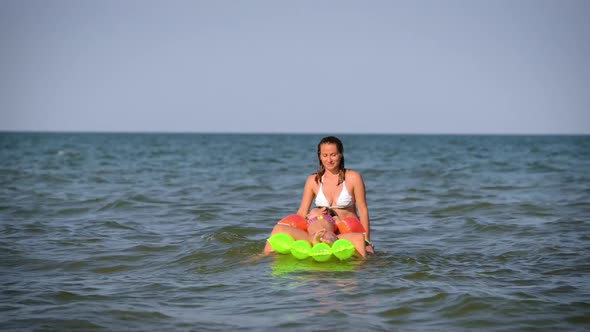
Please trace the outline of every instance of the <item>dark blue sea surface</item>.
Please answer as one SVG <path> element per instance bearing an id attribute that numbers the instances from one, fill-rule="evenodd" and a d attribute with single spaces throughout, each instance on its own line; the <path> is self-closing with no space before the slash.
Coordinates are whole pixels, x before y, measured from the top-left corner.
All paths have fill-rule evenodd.
<path id="1" fill-rule="evenodd" d="M 0 133 L 0 326 L 3 331 L 249 331 L 269 330 L 460 331 L 587 331 L 590 327 L 590 136 L 481 136 L 343 135 L 346 166 L 363 174 L 371 217 L 372 235 L 378 254 L 368 259 L 321 263 L 297 260 L 288 255 L 260 257 L 267 236 L 278 219 L 296 212 L 306 177 L 317 168 L 316 145 L 322 135 L 11 133 Z"/>

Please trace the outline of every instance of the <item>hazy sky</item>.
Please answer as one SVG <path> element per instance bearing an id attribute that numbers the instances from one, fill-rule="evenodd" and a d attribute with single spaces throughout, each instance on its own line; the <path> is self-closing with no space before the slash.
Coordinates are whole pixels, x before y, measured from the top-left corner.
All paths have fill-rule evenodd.
<path id="1" fill-rule="evenodd" d="M 0 130 L 198 132 L 429 133 L 549 133 L 590 134 L 590 0 L 511 0 L 305 1 L 254 1 L 40 0 L 0 0 Z"/>

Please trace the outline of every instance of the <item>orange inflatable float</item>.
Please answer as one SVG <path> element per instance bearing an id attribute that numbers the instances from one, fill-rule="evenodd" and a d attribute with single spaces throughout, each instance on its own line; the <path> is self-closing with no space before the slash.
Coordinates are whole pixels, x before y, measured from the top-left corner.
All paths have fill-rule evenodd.
<path id="1" fill-rule="evenodd" d="M 348 218 L 341 219 L 337 218 L 336 221 L 336 225 L 338 228 L 340 234 L 349 233 L 366 233 L 366 231 L 362 225 L 359 219 L 358 219 L 354 217 L 346 217 Z"/>
<path id="2" fill-rule="evenodd" d="M 362 225 L 359 219 L 354 217 L 348 217 L 343 219 L 335 218 L 336 222 L 336 226 L 340 234 L 349 233 L 366 233 L 365 229 Z M 300 215 L 294 214 L 295 215 L 290 215 L 280 220 L 278 224 L 286 225 L 300 229 L 307 232 L 307 228 L 308 224 L 306 219 Z"/>
<path id="3" fill-rule="evenodd" d="M 278 223 L 279 224 L 291 226 L 302 230 L 306 232 L 307 232 L 307 222 L 305 218 L 299 215 L 295 214 L 294 215 L 290 215 L 280 220 Z"/>

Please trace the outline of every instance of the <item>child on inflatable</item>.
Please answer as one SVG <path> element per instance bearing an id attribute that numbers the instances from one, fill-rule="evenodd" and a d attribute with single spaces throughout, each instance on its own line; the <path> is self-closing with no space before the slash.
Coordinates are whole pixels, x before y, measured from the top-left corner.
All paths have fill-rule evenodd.
<path id="1" fill-rule="evenodd" d="M 304 240 L 308 241 L 313 245 L 322 242 L 331 245 L 338 239 L 345 239 L 351 242 L 354 246 L 358 255 L 365 258 L 367 254 L 365 239 L 364 234 L 359 232 L 335 234 L 339 229 L 337 224 L 342 222 L 336 217 L 326 214 L 321 213 L 322 209 L 315 208 L 311 210 L 306 219 L 298 215 L 291 215 L 279 221 L 270 234 L 271 236 L 278 233 L 285 233 L 290 235 L 296 240 Z M 274 251 L 271 245 L 267 242 L 263 252 L 269 253 Z"/>

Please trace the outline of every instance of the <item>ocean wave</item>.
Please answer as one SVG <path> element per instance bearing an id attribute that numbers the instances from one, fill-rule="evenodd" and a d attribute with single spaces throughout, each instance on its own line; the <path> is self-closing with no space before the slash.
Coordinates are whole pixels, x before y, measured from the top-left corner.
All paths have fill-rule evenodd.
<path id="1" fill-rule="evenodd" d="M 346 165 L 364 174 L 371 217 L 372 235 L 378 254 L 365 260 L 355 258 L 345 262 L 300 261 L 290 255 L 262 255 L 264 243 L 276 221 L 297 211 L 305 178 L 316 169 L 315 136 L 213 135 L 22 134 L 7 139 L 13 143 L 3 144 L 0 183 L 0 263 L 3 328 L 10 330 L 205 330 L 316 329 L 355 329 L 420 331 L 425 330 L 582 330 L 588 325 L 590 228 L 587 138 L 538 137 L 346 136 L 351 143 Z M 56 155 L 60 151 L 80 151 L 80 155 Z"/>

